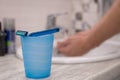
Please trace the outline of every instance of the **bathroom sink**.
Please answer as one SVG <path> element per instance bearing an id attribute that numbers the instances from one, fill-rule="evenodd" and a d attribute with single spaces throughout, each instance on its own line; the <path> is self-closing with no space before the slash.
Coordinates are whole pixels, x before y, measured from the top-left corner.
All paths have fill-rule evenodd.
<path id="1" fill-rule="evenodd" d="M 120 49 L 119 51 L 120 47 L 120 43 L 119 42 L 107 41 L 102 44 L 98 47 L 90 51 L 84 55 L 83 56 L 75 57 L 67 57 L 63 55 L 62 55 L 59 53 L 58 52 L 56 48 L 56 45 L 58 41 L 63 41 L 61 40 L 55 40 L 54 43 L 54 47 L 53 54 L 52 63 L 70 63 L 68 64 L 73 63 L 85 63 L 94 62 L 98 62 L 108 60 L 117 59 L 115 58 L 120 58 Z M 22 51 L 20 46 L 17 51 L 17 56 L 22 59 Z"/>

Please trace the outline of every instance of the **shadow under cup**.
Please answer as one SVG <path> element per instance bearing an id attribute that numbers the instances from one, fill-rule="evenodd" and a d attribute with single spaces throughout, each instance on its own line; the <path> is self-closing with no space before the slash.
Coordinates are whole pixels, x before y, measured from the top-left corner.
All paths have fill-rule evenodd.
<path id="1" fill-rule="evenodd" d="M 37 79 L 46 78 L 50 76 L 51 68 L 52 53 L 53 49 L 53 45 L 54 35 L 52 34 L 48 34 L 50 35 L 36 36 L 21 36 L 22 49 L 23 53 L 24 64 L 26 76 L 28 78 Z"/>

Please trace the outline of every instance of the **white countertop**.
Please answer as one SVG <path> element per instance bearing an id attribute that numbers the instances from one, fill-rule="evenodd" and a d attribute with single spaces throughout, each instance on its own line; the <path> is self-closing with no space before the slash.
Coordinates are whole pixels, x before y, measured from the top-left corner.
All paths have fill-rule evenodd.
<path id="1" fill-rule="evenodd" d="M 51 75 L 48 79 L 42 79 L 45 80 L 120 80 L 120 58 L 118 59 L 117 59 L 101 62 L 93 63 L 77 64 L 52 64 L 52 68 Z M 10 54 L 3 57 L 0 57 L 0 80 L 26 80 L 24 73 L 23 63 L 22 60 L 19 59 L 15 57 L 15 55 Z"/>

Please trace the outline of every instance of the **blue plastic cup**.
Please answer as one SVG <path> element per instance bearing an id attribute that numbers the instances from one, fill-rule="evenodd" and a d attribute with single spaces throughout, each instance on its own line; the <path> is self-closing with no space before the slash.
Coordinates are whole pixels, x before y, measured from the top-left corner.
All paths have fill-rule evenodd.
<path id="1" fill-rule="evenodd" d="M 53 49 L 53 45 L 54 35 L 52 34 L 47 34 L 49 35 L 35 36 L 21 36 L 22 49 L 23 55 L 24 64 L 26 77 L 28 78 L 37 79 L 46 78 L 50 76 L 51 68 L 52 53 Z"/>

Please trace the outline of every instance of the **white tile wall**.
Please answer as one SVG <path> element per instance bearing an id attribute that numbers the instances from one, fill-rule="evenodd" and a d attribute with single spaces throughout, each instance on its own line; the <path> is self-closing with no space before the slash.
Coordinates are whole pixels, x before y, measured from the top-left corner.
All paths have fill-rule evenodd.
<path id="1" fill-rule="evenodd" d="M 70 1 L 68 0 L 0 0 L 0 18 L 7 17 L 12 17 L 16 19 L 16 25 L 17 29 L 22 29 L 33 31 L 41 29 L 44 29 L 46 25 L 46 18 L 48 14 L 52 14 L 59 13 L 69 12 L 70 10 L 70 3 L 69 5 Z M 61 21 L 64 22 L 65 25 L 65 22 L 68 23 L 67 20 L 69 17 L 65 17 L 64 20 L 62 17 Z"/>

